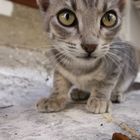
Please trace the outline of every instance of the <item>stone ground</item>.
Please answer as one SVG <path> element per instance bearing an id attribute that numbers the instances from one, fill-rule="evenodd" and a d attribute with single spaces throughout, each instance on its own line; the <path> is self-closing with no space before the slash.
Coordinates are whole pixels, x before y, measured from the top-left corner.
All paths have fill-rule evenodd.
<path id="1" fill-rule="evenodd" d="M 69 106 L 63 111 L 58 113 L 46 114 L 42 114 L 37 112 L 35 106 L 36 101 L 44 96 L 48 97 L 51 91 L 52 81 L 52 77 L 45 71 L 47 70 L 43 67 L 48 63 L 44 55 L 46 46 L 46 42 L 45 35 L 42 30 L 43 25 L 40 25 L 40 17 L 39 13 L 35 10 L 17 5 L 15 5 L 15 9 L 12 17 L 0 16 L 0 85 L 0 140 L 60 140 L 64 139 L 71 140 L 111 140 L 112 134 L 115 132 L 120 132 L 129 136 L 133 140 L 140 140 L 140 91 L 133 91 L 129 93 L 125 103 L 113 105 L 113 109 L 111 114 L 97 115 L 92 114 L 87 112 L 84 104 L 78 104 L 71 102 Z"/>

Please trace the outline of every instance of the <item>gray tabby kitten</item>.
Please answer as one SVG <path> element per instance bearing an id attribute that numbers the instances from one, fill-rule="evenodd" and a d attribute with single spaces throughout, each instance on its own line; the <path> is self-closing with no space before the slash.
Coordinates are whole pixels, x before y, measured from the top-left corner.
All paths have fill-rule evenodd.
<path id="1" fill-rule="evenodd" d="M 75 87 L 71 94 L 72 98 L 75 100 L 88 98 L 86 108 L 88 111 L 96 114 L 108 112 L 110 111 L 111 101 L 121 103 L 124 98 L 124 94 L 133 82 L 137 74 L 138 69 L 138 65 L 136 60 L 136 56 L 134 48 L 129 43 L 125 42 L 118 38 L 118 34 L 121 28 L 123 13 L 126 2 L 125 0 L 37 0 L 38 4 L 44 14 L 45 20 L 46 29 L 50 43 L 49 48 L 49 55 L 53 63 L 55 63 L 54 82 L 54 90 L 52 94 L 49 99 L 45 98 L 41 100 L 37 103 L 37 107 L 38 111 L 43 112 L 55 112 L 63 110 L 68 102 L 68 94 L 71 88 Z"/>

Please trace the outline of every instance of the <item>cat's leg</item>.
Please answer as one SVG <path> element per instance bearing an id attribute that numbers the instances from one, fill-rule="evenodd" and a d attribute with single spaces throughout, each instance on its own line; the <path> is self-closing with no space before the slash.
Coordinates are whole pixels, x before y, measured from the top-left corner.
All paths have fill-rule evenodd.
<path id="1" fill-rule="evenodd" d="M 132 82 L 133 82 L 135 77 L 125 78 L 127 79 L 122 78 L 122 75 L 119 79 L 119 80 L 111 95 L 111 101 L 114 103 L 120 103 L 124 101 L 125 101 L 125 94 L 130 86 Z"/>
<path id="2" fill-rule="evenodd" d="M 40 112 L 56 112 L 60 111 L 64 109 L 68 101 L 68 93 L 71 86 L 70 82 L 62 76 L 59 72 L 55 72 L 54 77 L 54 90 L 51 96 L 49 97 L 51 98 L 44 98 L 39 101 L 36 106 L 37 106 L 37 110 Z"/>
<path id="3" fill-rule="evenodd" d="M 110 78 L 104 82 L 97 83 L 96 86 L 97 87 L 93 87 L 95 88 L 91 90 L 91 94 L 89 99 L 88 100 L 87 105 L 86 107 L 88 111 L 96 114 L 107 113 L 111 111 L 111 106 L 112 104 L 110 98 L 111 98 L 111 94 L 113 90 L 117 83 L 118 78 L 119 77 L 115 76 Z"/>
<path id="4" fill-rule="evenodd" d="M 105 94 L 103 94 L 98 91 L 94 91 L 88 100 L 86 107 L 87 110 L 92 113 L 97 114 L 107 113 L 111 111 L 111 104 L 110 97 L 111 93 Z"/>
<path id="5" fill-rule="evenodd" d="M 112 103 L 122 103 L 125 99 L 124 92 L 119 90 L 116 90 L 112 92 L 111 99 Z"/>
<path id="6" fill-rule="evenodd" d="M 72 100 L 78 102 L 76 101 L 81 102 L 87 101 L 90 96 L 90 93 L 88 92 L 83 91 L 77 88 L 73 88 L 70 94 Z"/>

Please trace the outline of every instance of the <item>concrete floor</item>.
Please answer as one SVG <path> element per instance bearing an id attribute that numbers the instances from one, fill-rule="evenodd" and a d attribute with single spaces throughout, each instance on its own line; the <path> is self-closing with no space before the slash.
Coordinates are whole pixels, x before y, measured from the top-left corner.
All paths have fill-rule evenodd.
<path id="1" fill-rule="evenodd" d="M 77 104 L 71 103 L 69 107 L 63 111 L 59 113 L 45 114 L 38 113 L 35 108 L 35 104 L 40 97 L 49 96 L 51 89 L 52 79 L 44 67 L 45 65 L 49 63 L 45 57 L 44 54 L 46 46 L 46 36 L 43 32 L 43 26 L 40 21 L 42 20 L 40 16 L 39 12 L 33 9 L 27 8 L 17 5 L 15 5 L 15 9 L 12 17 L 8 17 L 0 16 L 0 80 L 0 140 L 60 140 L 64 139 L 71 140 L 111 140 L 112 134 L 115 132 L 120 132 L 129 136 L 133 140 L 140 140 L 140 91 L 134 91 L 130 93 L 125 103 L 113 105 L 113 109 L 112 114 L 98 115 L 91 114 L 87 112 L 84 105 Z"/>

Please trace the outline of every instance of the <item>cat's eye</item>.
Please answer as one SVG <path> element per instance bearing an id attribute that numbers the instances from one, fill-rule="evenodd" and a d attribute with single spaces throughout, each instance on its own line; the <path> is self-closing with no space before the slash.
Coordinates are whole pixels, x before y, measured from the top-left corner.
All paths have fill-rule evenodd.
<path id="1" fill-rule="evenodd" d="M 117 15 L 115 11 L 111 10 L 112 11 L 107 11 L 109 12 L 105 13 L 101 20 L 101 24 L 103 27 L 110 28 L 114 27 L 117 23 L 117 19 L 118 21 L 117 16 Z"/>
<path id="2" fill-rule="evenodd" d="M 62 25 L 67 27 L 71 27 L 76 25 L 77 19 L 75 15 L 71 10 L 67 9 L 65 9 L 61 10 L 59 13 L 58 11 L 57 18 L 60 24 L 62 24 Z"/>

